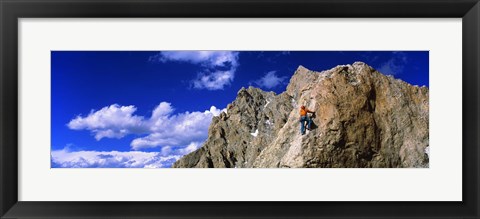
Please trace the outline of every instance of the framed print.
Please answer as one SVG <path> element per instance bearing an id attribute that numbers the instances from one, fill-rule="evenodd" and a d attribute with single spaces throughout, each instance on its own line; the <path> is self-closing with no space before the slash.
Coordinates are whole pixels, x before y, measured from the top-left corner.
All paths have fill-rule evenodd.
<path id="1" fill-rule="evenodd" d="M 2 23 L 1 96 L 1 218 L 57 217 L 66 218 L 218 217 L 357 218 L 373 217 L 392 218 L 479 218 L 478 104 L 479 1 L 287 1 L 141 1 L 6 1 L 1 2 Z"/>

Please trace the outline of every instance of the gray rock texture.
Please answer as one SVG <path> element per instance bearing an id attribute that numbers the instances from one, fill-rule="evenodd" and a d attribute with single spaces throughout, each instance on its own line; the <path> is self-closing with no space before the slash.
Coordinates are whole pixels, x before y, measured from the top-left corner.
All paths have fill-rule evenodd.
<path id="1" fill-rule="evenodd" d="M 318 72 L 312 71 L 300 66 L 292 77 L 285 92 L 277 95 L 272 92 L 266 92 L 254 87 L 242 88 L 233 102 L 227 106 L 227 111 L 214 118 L 209 128 L 208 138 L 202 147 L 176 161 L 172 167 L 179 168 L 205 167 L 216 168 L 361 168 L 367 167 L 378 168 L 401 168 L 428 167 L 429 163 L 428 151 L 429 141 L 429 91 L 427 87 L 414 86 L 390 76 L 386 76 L 362 62 L 356 62 L 351 65 L 341 65 L 329 70 Z M 300 134 L 299 112 L 301 104 L 315 112 L 312 129 L 304 135 Z"/>

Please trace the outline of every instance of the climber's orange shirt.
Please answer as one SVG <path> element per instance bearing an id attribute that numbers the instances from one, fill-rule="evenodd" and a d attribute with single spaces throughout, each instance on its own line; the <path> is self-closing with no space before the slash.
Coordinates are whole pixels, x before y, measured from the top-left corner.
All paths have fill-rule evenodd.
<path id="1" fill-rule="evenodd" d="M 300 109 L 300 114 L 301 116 L 305 116 L 307 113 L 308 112 L 313 113 L 313 112 L 305 108 L 306 109 Z"/>

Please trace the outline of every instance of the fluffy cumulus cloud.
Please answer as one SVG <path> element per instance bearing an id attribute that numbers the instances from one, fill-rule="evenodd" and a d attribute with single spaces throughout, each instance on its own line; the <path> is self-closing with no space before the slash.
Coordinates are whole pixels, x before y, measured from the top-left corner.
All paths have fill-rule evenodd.
<path id="1" fill-rule="evenodd" d="M 130 151 L 125 152 L 113 151 L 71 151 L 67 148 L 60 150 L 55 150 L 51 152 L 51 166 L 54 168 L 160 168 L 171 167 L 171 165 L 183 155 L 178 153 L 173 155 L 166 155 L 159 152 L 152 152 Z"/>
<path id="2" fill-rule="evenodd" d="M 192 143 L 198 146 L 198 142 L 202 142 L 208 137 L 208 128 L 213 117 L 218 115 L 223 111 L 213 106 L 208 110 L 201 112 L 199 111 L 174 114 L 174 109 L 169 102 L 161 102 L 152 112 L 151 117 L 147 118 L 142 116 L 132 115 L 137 109 L 133 106 L 120 106 L 115 104 L 97 111 L 93 111 L 85 117 L 78 116 L 67 124 L 70 129 L 77 130 L 87 130 L 91 132 L 97 140 L 104 138 L 121 138 L 129 134 L 144 135 L 135 139 L 131 142 L 131 148 L 135 150 L 140 150 L 146 148 L 167 147 L 179 150 L 188 148 L 192 148 Z"/>
<path id="3" fill-rule="evenodd" d="M 263 76 L 263 77 L 253 82 L 257 85 L 264 88 L 271 89 L 280 85 L 284 84 L 286 81 L 287 77 L 284 76 L 282 77 L 277 76 L 276 71 L 271 71 L 267 73 Z"/>
<path id="4" fill-rule="evenodd" d="M 392 57 L 392 58 L 380 65 L 380 66 L 377 70 L 382 73 L 388 75 L 394 75 L 403 73 L 404 67 L 407 63 L 408 62 L 406 54 L 402 52 L 393 52 Z"/>
<path id="5" fill-rule="evenodd" d="M 167 62 L 171 61 L 176 62 L 185 62 L 202 66 L 203 70 L 197 74 L 196 78 L 192 80 L 193 87 L 197 89 L 220 90 L 231 84 L 234 79 L 235 72 L 239 64 L 238 62 L 239 52 L 223 51 L 165 51 L 150 57 L 149 60 L 153 62 Z"/>
<path id="6" fill-rule="evenodd" d="M 134 116 L 133 114 L 137 109 L 133 106 L 121 106 L 114 104 L 96 111 L 91 111 L 86 117 L 78 116 L 67 124 L 68 127 L 73 130 L 81 130 L 85 129 L 92 132 L 97 140 L 101 140 L 103 138 L 121 138 L 129 134 L 137 133 L 137 134 L 146 132 L 143 122 L 144 122 L 144 118 L 140 116 Z"/>
<path id="7" fill-rule="evenodd" d="M 171 146 L 175 147 L 188 145 L 192 142 L 204 141 L 208 135 L 208 128 L 211 122 L 213 116 L 218 116 L 222 111 L 213 106 L 210 109 L 203 112 L 187 112 L 174 115 L 170 113 L 159 116 L 152 115 L 151 119 L 146 122 L 150 132 L 147 136 L 134 139 L 131 143 L 131 147 L 136 150 L 161 146 Z M 155 112 L 162 104 L 153 111 Z"/>

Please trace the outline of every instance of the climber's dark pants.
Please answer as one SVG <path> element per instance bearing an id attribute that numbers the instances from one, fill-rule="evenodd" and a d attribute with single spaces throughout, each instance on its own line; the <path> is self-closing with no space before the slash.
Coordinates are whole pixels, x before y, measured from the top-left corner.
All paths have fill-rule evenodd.
<path id="1" fill-rule="evenodd" d="M 311 127 L 312 119 L 310 117 L 306 116 L 301 116 L 300 120 L 301 126 L 301 134 L 304 134 L 305 132 L 305 122 L 307 122 L 307 128 L 310 129 Z"/>

